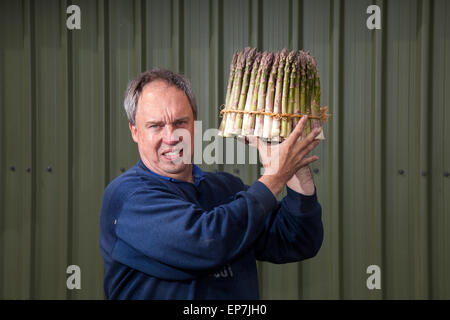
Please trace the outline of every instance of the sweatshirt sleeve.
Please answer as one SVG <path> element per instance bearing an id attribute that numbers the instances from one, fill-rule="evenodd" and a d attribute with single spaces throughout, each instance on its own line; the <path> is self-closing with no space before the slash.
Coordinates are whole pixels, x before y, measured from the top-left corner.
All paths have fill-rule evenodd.
<path id="1" fill-rule="evenodd" d="M 321 218 L 322 210 L 317 198 L 316 189 L 314 195 L 308 196 L 298 193 L 286 186 L 287 190 L 287 194 L 280 203 L 279 209 L 272 212 L 267 216 L 263 231 L 255 244 L 255 256 L 258 260 L 267 261 L 274 263 L 284 263 L 300 261 L 315 256 L 321 247 L 323 239 L 323 227 Z"/>
<path id="2" fill-rule="evenodd" d="M 181 196 L 161 186 L 153 186 L 136 192 L 126 199 L 117 220 L 115 231 L 117 238 L 112 254 L 113 259 L 150 275 L 164 279 L 175 280 L 190 279 L 202 272 L 219 267 L 232 260 L 245 251 L 251 249 L 264 227 L 264 222 L 268 216 L 277 206 L 276 198 L 272 194 L 261 182 L 257 181 L 245 191 L 238 192 L 232 201 L 214 208 L 210 211 L 205 211 L 195 204 L 186 200 Z"/>

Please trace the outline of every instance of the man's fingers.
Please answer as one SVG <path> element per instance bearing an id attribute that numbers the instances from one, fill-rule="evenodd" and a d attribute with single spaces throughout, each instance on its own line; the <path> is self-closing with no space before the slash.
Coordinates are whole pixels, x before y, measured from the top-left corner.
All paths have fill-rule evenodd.
<path id="1" fill-rule="evenodd" d="M 291 140 L 294 144 L 298 139 L 301 136 L 306 124 L 308 116 L 303 116 L 297 124 L 296 126 L 289 136 L 286 140 Z"/>
<path id="2" fill-rule="evenodd" d="M 320 142 L 319 140 L 316 140 L 312 141 L 307 145 L 303 148 L 299 154 L 300 157 L 303 158 L 311 152 Z"/>
<path id="3" fill-rule="evenodd" d="M 318 160 L 319 158 L 319 157 L 315 155 L 307 158 L 305 158 L 303 159 L 300 164 L 300 168 L 302 168 Z"/>
<path id="4" fill-rule="evenodd" d="M 303 149 L 314 141 L 319 141 L 314 139 L 320 134 L 321 130 L 321 128 L 317 128 L 313 130 L 299 143 L 299 149 L 301 150 Z"/>
<path id="5" fill-rule="evenodd" d="M 312 135 L 314 140 L 322 131 L 322 128 L 319 127 L 314 129 L 310 132 L 309 136 L 310 135 Z"/>

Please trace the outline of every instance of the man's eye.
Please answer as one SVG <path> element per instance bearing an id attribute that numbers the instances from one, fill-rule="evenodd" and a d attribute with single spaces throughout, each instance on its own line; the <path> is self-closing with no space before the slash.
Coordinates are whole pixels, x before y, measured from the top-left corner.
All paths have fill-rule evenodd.
<path id="1" fill-rule="evenodd" d="M 181 126 L 185 124 L 185 121 L 177 121 L 176 125 L 177 124 L 179 126 Z"/>

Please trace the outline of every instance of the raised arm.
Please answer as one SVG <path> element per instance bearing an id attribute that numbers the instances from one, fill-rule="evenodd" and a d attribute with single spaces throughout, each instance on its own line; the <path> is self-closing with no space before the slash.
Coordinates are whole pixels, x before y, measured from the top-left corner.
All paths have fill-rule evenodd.
<path id="1" fill-rule="evenodd" d="M 299 140 L 306 123 L 307 117 L 303 117 L 290 135 L 283 143 L 273 146 L 266 145 L 258 140 L 256 143 L 266 172 L 259 180 L 267 186 L 276 197 L 287 184 L 287 195 L 281 202 L 278 209 L 271 213 L 266 220 L 264 229 L 255 246 L 256 259 L 279 263 L 283 263 L 303 260 L 316 255 L 321 246 L 323 238 L 323 227 L 321 219 L 322 210 L 318 201 L 314 184 L 308 165 L 317 160 L 317 156 L 307 156 L 318 145 L 319 141 L 315 139 L 321 130 L 314 130 L 303 139 Z M 251 141 L 253 145 L 256 141 Z"/>

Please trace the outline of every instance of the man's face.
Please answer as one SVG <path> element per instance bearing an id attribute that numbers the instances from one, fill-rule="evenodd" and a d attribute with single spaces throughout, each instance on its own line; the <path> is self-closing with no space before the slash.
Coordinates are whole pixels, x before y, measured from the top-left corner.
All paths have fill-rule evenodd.
<path id="1" fill-rule="evenodd" d="M 184 92 L 176 87 L 169 85 L 164 81 L 160 80 L 156 80 L 146 85 L 143 89 L 139 100 L 135 118 L 136 126 L 130 125 L 133 140 L 137 143 L 141 159 L 146 166 L 155 173 L 165 176 L 185 181 L 192 181 L 192 154 L 194 138 L 194 119 L 192 110 L 188 99 Z"/>

